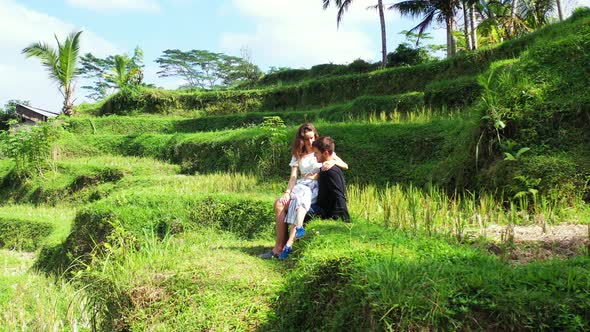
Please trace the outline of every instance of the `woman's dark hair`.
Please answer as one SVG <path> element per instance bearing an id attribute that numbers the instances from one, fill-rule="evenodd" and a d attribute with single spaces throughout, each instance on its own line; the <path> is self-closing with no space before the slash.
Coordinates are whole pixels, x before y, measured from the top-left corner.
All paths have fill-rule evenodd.
<path id="1" fill-rule="evenodd" d="M 319 139 L 319 135 L 315 127 L 310 123 L 303 123 L 297 130 L 292 145 L 292 155 L 299 159 L 306 153 L 305 148 L 304 140 L 306 132 L 314 132 L 315 139 Z"/>

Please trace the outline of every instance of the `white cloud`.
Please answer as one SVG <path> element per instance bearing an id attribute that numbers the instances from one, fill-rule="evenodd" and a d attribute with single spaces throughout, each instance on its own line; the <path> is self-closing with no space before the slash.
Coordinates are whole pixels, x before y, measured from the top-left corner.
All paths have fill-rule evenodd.
<path id="1" fill-rule="evenodd" d="M 39 41 L 45 42 L 55 46 L 54 33 L 61 41 L 70 31 L 85 30 L 45 14 L 27 8 L 11 0 L 0 0 L 0 106 L 2 106 L 10 99 L 30 100 L 33 106 L 57 111 L 61 110 L 62 97 L 57 87 L 49 78 L 46 72 L 37 59 L 27 59 L 21 52 L 23 48 L 32 43 Z M 90 52 L 101 57 L 118 52 L 115 46 L 90 31 L 84 31 L 80 37 L 81 53 Z M 82 100 L 83 91 L 77 90 L 78 101 Z"/>
<path id="2" fill-rule="evenodd" d="M 570 16 L 573 10 L 578 7 L 590 7 L 590 0 L 571 0 L 569 1 L 562 1 L 562 8 L 566 17 Z"/>
<path id="3" fill-rule="evenodd" d="M 137 10 L 149 12 L 160 12 L 160 6 L 157 0 L 153 0 L 67 0 L 67 3 L 74 6 L 87 9 L 101 11 L 107 11 L 130 10 L 134 11 Z"/>
<path id="4" fill-rule="evenodd" d="M 318 0 L 299 0 L 295 3 L 287 0 L 232 0 L 230 6 L 241 14 L 254 20 L 256 24 L 253 33 L 237 32 L 228 32 L 221 34 L 221 47 L 233 54 L 238 54 L 240 48 L 245 46 L 249 48 L 256 63 L 278 66 L 305 67 L 325 62 L 344 63 L 360 58 L 375 61 L 380 58 L 380 41 L 379 32 L 375 34 L 367 32 L 367 26 L 371 26 L 375 31 L 379 29 L 378 11 L 365 9 L 372 1 L 359 1 L 353 3 L 343 17 L 339 29 L 336 25 L 336 8 L 322 9 L 322 3 Z M 392 13 L 388 11 L 389 20 Z"/>

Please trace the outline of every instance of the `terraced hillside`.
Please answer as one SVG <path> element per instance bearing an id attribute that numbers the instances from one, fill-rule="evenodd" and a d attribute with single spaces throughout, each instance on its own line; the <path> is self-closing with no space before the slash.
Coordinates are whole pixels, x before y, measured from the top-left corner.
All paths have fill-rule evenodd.
<path id="1" fill-rule="evenodd" d="M 590 266 L 588 237 L 576 238 L 567 254 L 536 255 L 541 247 L 561 248 L 562 244 L 515 241 L 513 225 L 540 225 L 546 230 L 558 224 L 588 224 L 589 135 L 590 11 L 582 10 L 566 21 L 498 46 L 427 65 L 343 75 L 293 74 L 294 78 L 265 77 L 256 89 L 215 92 L 186 92 L 155 90 L 122 91 L 102 103 L 78 108 L 79 115 L 59 122 L 58 135 L 49 163 L 25 175 L 11 159 L 1 160 L 0 254 L 4 265 L 0 280 L 0 306 L 5 330 L 121 330 L 145 331 L 232 330 L 590 330 Z M 295 251 L 287 261 L 261 260 L 256 256 L 273 244 L 274 219 L 271 202 L 283 191 L 288 174 L 288 144 L 298 123 L 312 120 L 322 134 L 335 137 L 338 154 L 348 162 L 347 181 L 352 224 L 315 220 L 307 226 L 308 235 L 295 244 Z M 506 226 L 499 242 L 486 238 L 484 232 L 492 225 Z M 523 251 L 533 258 L 522 264 L 512 258 Z"/>

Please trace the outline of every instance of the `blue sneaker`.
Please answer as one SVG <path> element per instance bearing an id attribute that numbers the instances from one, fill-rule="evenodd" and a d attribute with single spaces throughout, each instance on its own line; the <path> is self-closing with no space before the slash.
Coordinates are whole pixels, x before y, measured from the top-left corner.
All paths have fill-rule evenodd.
<path id="1" fill-rule="evenodd" d="M 279 254 L 278 259 L 281 260 L 285 260 L 291 252 L 292 251 L 292 247 L 290 246 L 285 246 L 284 250 Z"/>
<path id="2" fill-rule="evenodd" d="M 304 228 L 302 227 L 298 227 L 297 225 L 296 230 L 296 239 L 298 239 L 302 238 L 305 234 L 306 233 Z"/>

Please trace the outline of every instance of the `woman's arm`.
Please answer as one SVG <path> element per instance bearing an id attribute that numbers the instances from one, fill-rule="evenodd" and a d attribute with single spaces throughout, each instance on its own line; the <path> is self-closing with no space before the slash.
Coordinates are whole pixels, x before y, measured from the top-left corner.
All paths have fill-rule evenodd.
<path id="1" fill-rule="evenodd" d="M 291 172 L 287 188 L 284 193 L 279 199 L 281 203 L 286 204 L 290 199 L 290 194 L 292 189 L 295 185 L 297 180 L 298 168 L 298 166 L 292 166 L 291 168 Z"/>
<path id="2" fill-rule="evenodd" d="M 326 171 L 330 169 L 331 167 L 335 165 L 339 166 L 342 170 L 348 170 L 348 164 L 341 159 L 341 158 L 334 154 L 332 160 L 324 162 L 322 166 L 322 170 Z"/>
<path id="3" fill-rule="evenodd" d="M 334 158 L 334 159 L 336 162 L 335 164 L 341 168 L 343 170 L 348 170 L 348 164 L 342 160 L 339 156 L 335 155 Z"/>

